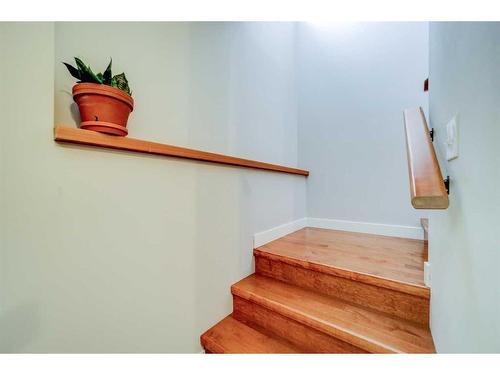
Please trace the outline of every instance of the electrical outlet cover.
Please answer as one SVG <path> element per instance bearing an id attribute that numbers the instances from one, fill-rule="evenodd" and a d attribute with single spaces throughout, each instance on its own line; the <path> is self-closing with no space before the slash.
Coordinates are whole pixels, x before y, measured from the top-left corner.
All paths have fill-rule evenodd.
<path id="1" fill-rule="evenodd" d="M 430 263 L 428 262 L 424 262 L 424 284 L 429 287 L 431 287 L 431 282 Z"/>
<path id="2" fill-rule="evenodd" d="M 456 116 L 454 116 L 448 123 L 446 126 L 446 133 L 447 131 L 445 144 L 446 150 L 446 159 L 449 161 L 454 159 L 458 157 L 458 138 L 457 125 Z"/>

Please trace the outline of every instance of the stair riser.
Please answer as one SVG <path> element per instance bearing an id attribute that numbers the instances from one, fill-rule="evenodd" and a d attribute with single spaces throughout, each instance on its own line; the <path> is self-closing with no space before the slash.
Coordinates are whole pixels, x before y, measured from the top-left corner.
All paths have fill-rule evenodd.
<path id="1" fill-rule="evenodd" d="M 429 318 L 429 299 L 389 289 L 312 270 L 259 256 L 255 256 L 255 263 L 256 273 L 266 276 L 304 288 L 338 298 L 400 318 L 408 320 L 424 326 L 428 326 Z"/>
<path id="2" fill-rule="evenodd" d="M 303 349 L 304 353 L 368 353 L 357 347 L 305 325 L 262 306 L 237 296 L 233 294 L 233 317 L 242 322 L 257 330 L 265 330 L 290 341 L 299 348 Z"/>

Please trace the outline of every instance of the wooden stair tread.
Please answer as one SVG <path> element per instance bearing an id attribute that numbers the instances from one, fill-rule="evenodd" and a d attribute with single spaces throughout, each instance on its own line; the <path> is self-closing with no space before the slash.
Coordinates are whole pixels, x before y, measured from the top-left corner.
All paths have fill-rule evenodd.
<path id="1" fill-rule="evenodd" d="M 304 289 L 263 276 L 254 274 L 231 286 L 231 290 L 234 295 L 260 305 L 296 321 L 367 351 L 377 353 L 431 353 L 435 352 L 431 334 L 429 330 L 410 322 L 399 319 L 331 297 Z"/>
<path id="2" fill-rule="evenodd" d="M 423 270 L 423 263 L 426 257 L 426 246 L 425 241 L 342 231 L 313 228 L 304 228 L 260 247 L 254 250 L 254 255 L 269 257 L 296 265 L 313 270 L 351 279 L 424 297 L 429 298 L 430 292 L 424 283 Z"/>
<path id="3" fill-rule="evenodd" d="M 283 339 L 271 336 L 256 330 L 240 322 L 230 315 L 211 328 L 201 336 L 201 342 L 206 351 L 219 354 L 266 353 L 300 353 L 299 350 Z"/>

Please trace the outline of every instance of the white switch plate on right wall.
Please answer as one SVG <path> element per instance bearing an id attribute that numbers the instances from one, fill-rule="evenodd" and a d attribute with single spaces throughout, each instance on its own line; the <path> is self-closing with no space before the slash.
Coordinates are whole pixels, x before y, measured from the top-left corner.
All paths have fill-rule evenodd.
<path id="1" fill-rule="evenodd" d="M 446 139 L 445 143 L 446 151 L 446 159 L 449 161 L 454 159 L 458 157 L 458 133 L 456 115 L 446 124 Z"/>

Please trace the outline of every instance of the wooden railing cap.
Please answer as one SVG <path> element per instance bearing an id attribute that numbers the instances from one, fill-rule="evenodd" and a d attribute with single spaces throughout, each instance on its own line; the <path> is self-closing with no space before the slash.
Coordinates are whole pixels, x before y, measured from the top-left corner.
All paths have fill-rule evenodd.
<path id="1" fill-rule="evenodd" d="M 71 143 L 113 149 L 159 155 L 162 156 L 182 158 L 220 164 L 278 172 L 305 176 L 309 176 L 309 171 L 296 168 L 273 164 L 226 155 L 197 150 L 176 146 L 125 137 L 107 135 L 92 131 L 62 126 L 56 126 L 54 129 L 54 140 L 58 142 Z"/>
<path id="2" fill-rule="evenodd" d="M 436 154 L 429 132 L 424 112 L 421 107 L 404 110 L 404 116 L 410 187 L 411 202 L 414 208 L 419 209 L 446 209 L 449 205 L 448 193 L 445 187 Z"/>

